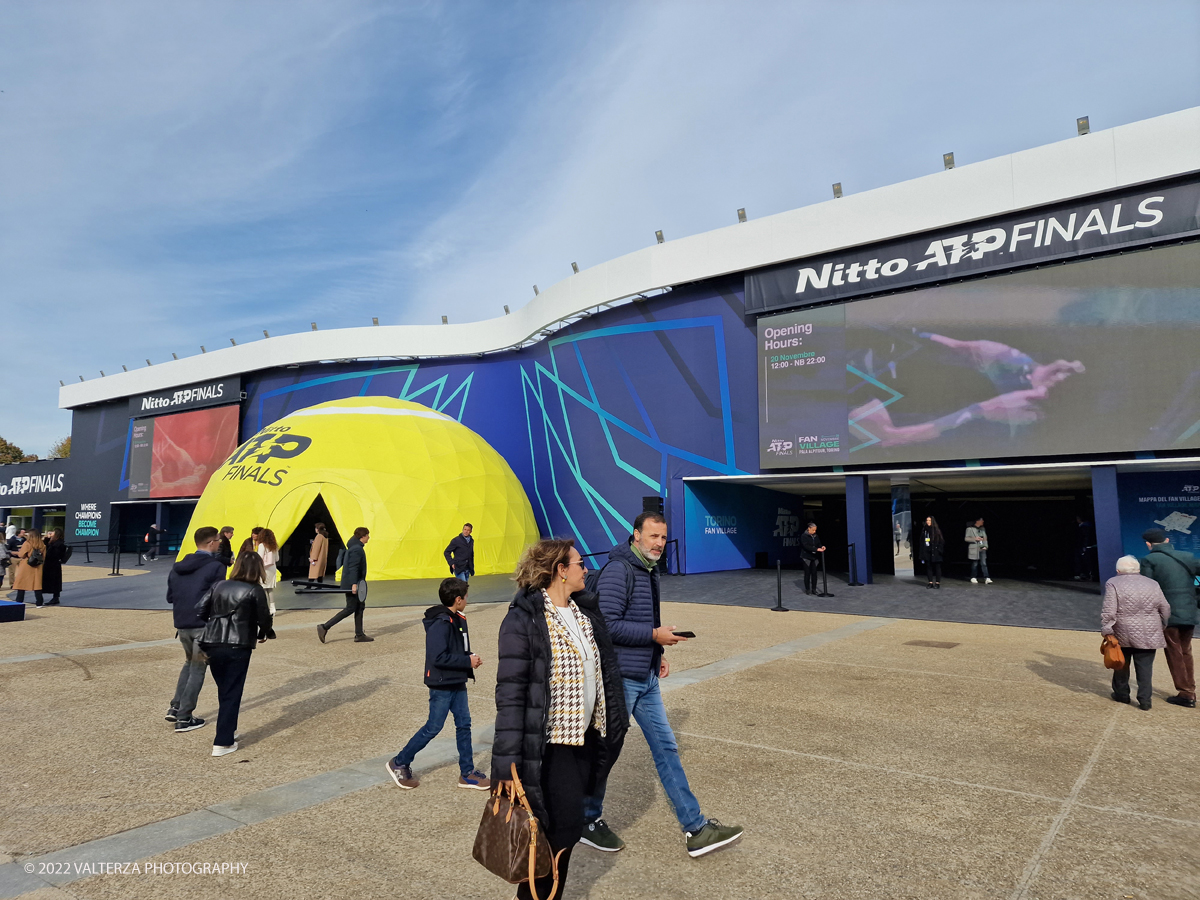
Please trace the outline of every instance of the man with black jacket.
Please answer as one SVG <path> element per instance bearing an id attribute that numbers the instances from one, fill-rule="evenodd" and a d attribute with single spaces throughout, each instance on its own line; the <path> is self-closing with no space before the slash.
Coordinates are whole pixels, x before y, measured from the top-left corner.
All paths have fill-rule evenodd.
<path id="1" fill-rule="evenodd" d="M 386 763 L 386 770 L 398 787 L 409 790 L 418 787 L 420 782 L 411 772 L 411 765 L 417 753 L 439 734 L 449 712 L 454 716 L 460 771 L 458 787 L 466 789 L 491 790 L 491 781 L 474 766 L 471 730 L 471 721 L 466 689 L 467 678 L 474 680 L 473 670 L 482 664 L 481 658 L 471 651 L 467 620 L 463 613 L 467 604 L 468 583 L 454 578 L 446 578 L 439 585 L 439 605 L 427 609 L 423 622 L 426 632 L 426 650 L 424 682 L 430 689 L 428 720 L 397 755 Z"/>
<path id="2" fill-rule="evenodd" d="M 471 523 L 466 523 L 463 527 L 461 534 L 455 536 L 444 551 L 444 556 L 450 568 L 450 575 L 465 582 L 474 574 L 474 550 Z"/>
<path id="3" fill-rule="evenodd" d="M 341 587 L 346 591 L 346 607 L 327 622 L 317 626 L 319 640 L 324 644 L 328 630 L 345 618 L 353 614 L 355 625 L 355 642 L 372 642 L 374 638 L 367 636 L 363 630 L 363 619 L 367 589 L 366 577 L 367 573 L 367 563 L 365 553 L 365 545 L 369 542 L 370 534 L 366 527 L 355 528 L 353 536 L 347 543 L 342 563 Z"/>
<path id="4" fill-rule="evenodd" d="M 165 718 L 175 724 L 175 732 L 181 733 L 202 727 L 206 721 L 193 715 L 205 677 L 207 658 L 199 644 L 206 625 L 200 614 L 200 602 L 212 585 L 225 579 L 225 565 L 216 557 L 220 547 L 220 535 L 216 528 L 208 526 L 197 529 L 194 535 L 197 550 L 175 564 L 168 577 L 167 602 L 173 606 L 173 622 L 185 654 L 185 662 L 179 675 L 175 694 Z"/>
<path id="5" fill-rule="evenodd" d="M 704 816 L 682 768 L 677 742 L 668 720 L 660 691 L 659 679 L 669 677 L 670 667 L 663 655 L 664 649 L 686 639 L 675 635 L 672 626 L 661 625 L 658 565 L 667 544 L 667 526 L 661 513 L 643 512 L 635 520 L 632 538 L 614 547 L 596 582 L 599 605 L 612 638 L 623 681 L 625 705 L 647 740 L 658 775 L 684 834 L 688 856 L 697 857 L 729 845 L 740 839 L 744 830 L 739 826 L 727 826 Z M 625 845 L 601 818 L 605 786 L 602 781 L 584 804 L 585 825 L 581 842 L 604 852 L 620 851 Z"/>
<path id="6" fill-rule="evenodd" d="M 817 595 L 817 578 L 819 567 L 819 554 L 825 551 L 825 547 L 817 535 L 817 527 L 815 523 L 810 522 L 801 536 L 801 559 L 805 572 L 804 577 L 805 595 Z"/>

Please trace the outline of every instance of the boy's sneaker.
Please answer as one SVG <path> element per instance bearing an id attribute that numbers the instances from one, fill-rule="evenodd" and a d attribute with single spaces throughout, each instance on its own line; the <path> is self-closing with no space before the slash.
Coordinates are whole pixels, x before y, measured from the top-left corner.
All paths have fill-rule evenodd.
<path id="1" fill-rule="evenodd" d="M 462 775 L 458 781 L 458 788 L 482 790 L 486 791 L 491 789 L 491 780 L 478 770 L 474 770 L 466 775 Z"/>
<path id="2" fill-rule="evenodd" d="M 729 845 L 740 839 L 743 834 L 743 828 L 739 826 L 730 826 L 722 825 L 718 820 L 710 818 L 697 833 L 686 832 L 686 839 L 687 853 L 693 858 L 701 856 Z"/>
<path id="3" fill-rule="evenodd" d="M 605 852 L 617 852 L 625 848 L 625 843 L 616 834 L 612 832 L 603 819 L 599 819 L 585 826 L 580 842 L 595 849 Z"/>
<path id="4" fill-rule="evenodd" d="M 169 722 L 176 722 L 178 717 L 178 707 L 174 705 L 171 705 L 164 719 Z"/>
<path id="5" fill-rule="evenodd" d="M 420 782 L 413 775 L 410 767 L 405 765 L 396 765 L 394 758 L 388 760 L 385 767 L 389 775 L 398 787 L 405 789 L 413 789 L 419 786 Z"/>
<path id="6" fill-rule="evenodd" d="M 205 725 L 205 720 L 194 716 L 191 716 L 185 719 L 177 719 L 175 726 L 175 733 L 181 733 L 198 729 Z"/>

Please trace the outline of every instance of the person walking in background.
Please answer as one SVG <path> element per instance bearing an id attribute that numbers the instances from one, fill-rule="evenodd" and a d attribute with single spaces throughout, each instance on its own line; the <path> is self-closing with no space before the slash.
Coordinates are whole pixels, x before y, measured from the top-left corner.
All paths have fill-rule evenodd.
<path id="1" fill-rule="evenodd" d="M 664 649 L 686 640 L 673 634 L 673 627 L 660 625 L 660 592 L 658 566 L 666 546 L 667 528 L 662 514 L 644 511 L 636 517 L 632 537 L 614 547 L 596 583 L 600 607 L 613 641 L 620 670 L 625 704 L 648 743 L 658 776 L 684 834 L 688 856 L 698 857 L 737 841 L 744 830 L 704 816 L 683 770 L 676 741 L 663 704 L 659 680 L 670 675 L 670 667 L 663 655 Z M 597 849 L 610 852 L 621 850 L 624 845 L 601 818 L 606 782 L 601 778 L 585 804 L 585 828 L 582 841 Z"/>
<path id="2" fill-rule="evenodd" d="M 328 564 L 328 555 L 329 545 L 328 532 L 324 523 L 315 523 L 315 535 L 310 544 L 308 578 L 311 581 L 323 582 Z"/>
<path id="3" fill-rule="evenodd" d="M 369 530 L 364 527 L 358 527 L 347 544 L 343 561 L 341 586 L 346 592 L 346 607 L 327 622 L 317 626 L 318 637 L 323 644 L 329 629 L 348 616 L 353 615 L 355 627 L 355 642 L 371 642 L 375 640 L 364 633 L 363 624 L 367 586 L 366 582 L 367 566 L 365 547 L 370 538 Z"/>
<path id="4" fill-rule="evenodd" d="M 200 602 L 214 584 L 225 579 L 226 566 L 216 557 L 220 547 L 220 535 L 216 528 L 205 525 L 194 532 L 196 551 L 174 564 L 168 577 L 167 602 L 172 605 L 174 626 L 185 654 L 185 661 L 178 679 L 175 693 L 165 717 L 167 722 L 174 722 L 177 734 L 203 727 L 206 721 L 193 715 L 204 680 L 207 658 L 199 643 L 207 622 L 199 616 Z"/>
<path id="5" fill-rule="evenodd" d="M 473 527 L 469 522 L 463 525 L 462 532 L 454 537 L 444 551 L 445 558 L 450 568 L 451 575 L 463 581 L 469 581 L 470 576 L 474 575 L 474 550 L 472 534 Z"/>
<path id="6" fill-rule="evenodd" d="M 10 525 L 6 531 L 10 534 L 6 539 L 6 547 L 10 555 L 10 564 L 8 568 L 8 586 L 12 589 L 15 585 L 15 579 L 18 566 L 17 555 L 26 538 L 26 529 Z"/>
<path id="7" fill-rule="evenodd" d="M 818 593 L 817 588 L 820 554 L 826 550 L 817 533 L 817 525 L 813 522 L 809 522 L 800 538 L 801 546 L 801 562 L 804 568 L 804 589 L 806 595 L 814 595 Z"/>
<path id="8" fill-rule="evenodd" d="M 1152 676 L 1155 651 L 1166 647 L 1163 629 L 1171 614 L 1171 609 L 1160 586 L 1154 579 L 1141 575 L 1139 559 L 1125 555 L 1116 562 L 1117 575 L 1106 581 L 1101 618 L 1101 635 L 1114 635 L 1121 647 L 1125 661 L 1124 668 L 1112 671 L 1112 700 L 1130 704 L 1130 677 L 1131 665 L 1136 668 L 1138 705 L 1141 710 L 1150 710 L 1152 703 Z"/>
<path id="9" fill-rule="evenodd" d="M 231 543 L 235 530 L 232 526 L 225 526 L 220 530 L 219 545 L 217 553 L 217 557 L 227 568 L 233 564 L 234 556 Z"/>
<path id="10" fill-rule="evenodd" d="M 44 602 L 46 606 L 62 604 L 60 599 L 63 583 L 63 566 L 70 555 L 70 549 L 66 546 L 61 529 L 54 529 L 46 542 L 45 559 L 43 566 L 42 585 L 43 595 L 50 595 L 49 599 Z"/>
<path id="11" fill-rule="evenodd" d="M 528 801 L 557 860 L 558 885 L 555 891 L 553 876 L 537 879 L 535 886 L 539 900 L 557 900 L 564 892 L 572 851 L 584 830 L 585 798 L 592 786 L 603 782 L 615 760 L 629 724 L 617 657 L 595 594 L 585 590 L 586 567 L 572 540 L 543 540 L 525 550 L 516 571 L 517 592 L 500 627 L 497 677 L 495 737 L 492 752 L 492 781 L 507 787 L 515 764 Z M 533 896 L 529 882 L 518 885 L 516 898 L 527 900 Z"/>
<path id="12" fill-rule="evenodd" d="M 928 583 L 926 587 L 940 589 L 940 581 L 942 573 L 942 564 L 944 556 L 945 542 L 943 534 L 934 517 L 927 515 L 922 529 L 919 546 L 920 559 L 925 563 Z"/>
<path id="13" fill-rule="evenodd" d="M 987 565 L 988 540 L 983 518 L 979 517 L 966 528 L 965 539 L 968 545 L 968 556 L 971 562 L 970 582 L 974 584 L 978 584 L 978 577 L 981 572 L 986 584 L 992 584 Z"/>
<path id="14" fill-rule="evenodd" d="M 265 572 L 264 588 L 267 598 L 270 613 L 273 618 L 276 610 L 273 598 L 273 593 L 278 580 L 279 547 L 274 532 L 269 528 L 262 528 L 258 536 L 259 542 L 254 551 L 259 556 Z"/>
<path id="15" fill-rule="evenodd" d="M 396 785 L 404 789 L 415 789 L 420 783 L 410 769 L 415 756 L 441 732 L 448 714 L 453 712 L 460 769 L 459 788 L 490 790 L 491 781 L 474 767 L 471 730 L 471 720 L 466 688 L 468 679 L 475 680 L 473 670 L 482 664 L 481 658 L 471 650 L 467 621 L 464 613 L 467 603 L 468 584 L 458 579 L 446 578 L 439 585 L 439 605 L 428 608 L 423 619 L 426 636 L 424 682 L 429 688 L 429 715 L 427 721 L 412 737 L 400 752 L 386 763 L 385 768 Z"/>
<path id="16" fill-rule="evenodd" d="M 43 589 L 43 573 L 46 548 L 40 531 L 34 529 L 26 532 L 26 536 L 15 555 L 17 561 L 14 584 L 16 592 L 16 602 L 21 603 L 25 602 L 25 591 L 33 590 L 36 608 L 44 606 Z"/>
<path id="17" fill-rule="evenodd" d="M 252 529 L 249 537 L 244 540 L 238 551 L 238 555 L 248 552 L 258 552 L 257 548 L 260 542 L 260 537 L 263 530 L 262 526 L 257 526 Z"/>
<path id="18" fill-rule="evenodd" d="M 150 562 L 156 560 L 158 556 L 159 544 L 159 537 L 162 531 L 156 523 L 152 523 L 149 528 L 148 532 L 144 535 L 143 541 L 142 562 Z"/>
<path id="19" fill-rule="evenodd" d="M 219 707 L 212 756 L 220 757 L 237 751 L 237 727 L 242 697 L 252 652 L 257 643 L 265 642 L 272 634 L 273 621 L 262 584 L 266 576 L 262 560 L 255 552 L 239 554 L 227 580 L 218 581 L 206 592 L 199 606 L 199 616 L 205 623 L 199 644 L 207 656 L 218 691 Z"/>
<path id="20" fill-rule="evenodd" d="M 1189 708 L 1196 707 L 1196 687 L 1191 642 L 1198 618 L 1195 579 L 1200 572 L 1200 564 L 1192 554 L 1172 548 L 1166 533 L 1160 529 L 1149 529 L 1142 536 L 1150 553 L 1140 561 L 1140 573 L 1158 582 L 1171 608 L 1171 614 L 1164 630 L 1165 656 L 1178 695 L 1166 698 L 1168 703 Z"/>

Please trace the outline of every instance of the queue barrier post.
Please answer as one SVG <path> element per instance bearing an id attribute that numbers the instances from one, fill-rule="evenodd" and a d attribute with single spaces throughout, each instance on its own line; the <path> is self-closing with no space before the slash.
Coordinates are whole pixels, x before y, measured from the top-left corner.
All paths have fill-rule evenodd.
<path id="1" fill-rule="evenodd" d="M 791 611 L 783 605 L 782 598 L 782 564 L 781 560 L 777 560 L 777 601 L 775 606 L 770 611 L 781 612 Z"/>
<path id="2" fill-rule="evenodd" d="M 850 577 L 848 582 L 848 586 L 864 586 L 864 584 L 857 579 L 857 570 L 856 547 L 855 543 L 849 543 Z"/>
<path id="3" fill-rule="evenodd" d="M 828 591 L 827 574 L 824 551 L 819 551 L 820 553 L 822 584 L 822 592 L 817 596 L 826 597 L 831 597 L 836 596 Z"/>

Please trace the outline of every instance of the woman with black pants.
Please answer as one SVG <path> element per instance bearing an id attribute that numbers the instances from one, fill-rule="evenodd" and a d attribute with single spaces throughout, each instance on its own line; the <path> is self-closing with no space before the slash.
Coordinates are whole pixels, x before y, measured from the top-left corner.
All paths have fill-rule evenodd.
<path id="1" fill-rule="evenodd" d="M 272 618 L 262 584 L 266 573 L 260 556 L 254 552 L 242 552 L 235 561 L 228 580 L 215 583 L 201 599 L 199 615 L 207 623 L 199 644 L 207 656 L 209 668 L 218 687 L 219 709 L 212 753 L 215 758 L 238 750 L 236 730 L 242 696 L 253 649 L 271 636 Z"/>
<path id="2" fill-rule="evenodd" d="M 63 583 L 63 567 L 67 555 L 67 549 L 61 529 L 55 529 L 50 534 L 49 538 L 46 542 L 45 559 L 43 566 L 43 593 L 51 595 L 49 599 L 45 601 L 45 606 L 56 605 L 61 605 L 60 597 Z"/>
<path id="3" fill-rule="evenodd" d="M 940 583 L 945 544 L 944 536 L 934 517 L 928 515 L 923 526 L 919 543 L 919 551 L 920 559 L 925 563 L 928 582 L 927 588 L 933 588 L 940 589 Z"/>
<path id="4" fill-rule="evenodd" d="M 492 783 L 503 789 L 511 779 L 511 766 L 515 764 L 528 800 L 557 861 L 557 890 L 553 875 L 537 879 L 536 888 L 540 900 L 562 897 L 572 850 L 584 831 L 584 801 L 615 761 L 628 726 L 622 679 L 612 642 L 595 594 L 584 590 L 586 568 L 572 540 L 544 540 L 526 550 L 516 572 L 517 593 L 500 628 L 496 695 L 497 713 L 492 760 Z M 532 899 L 529 883 L 521 883 L 516 896 L 522 900 Z"/>

